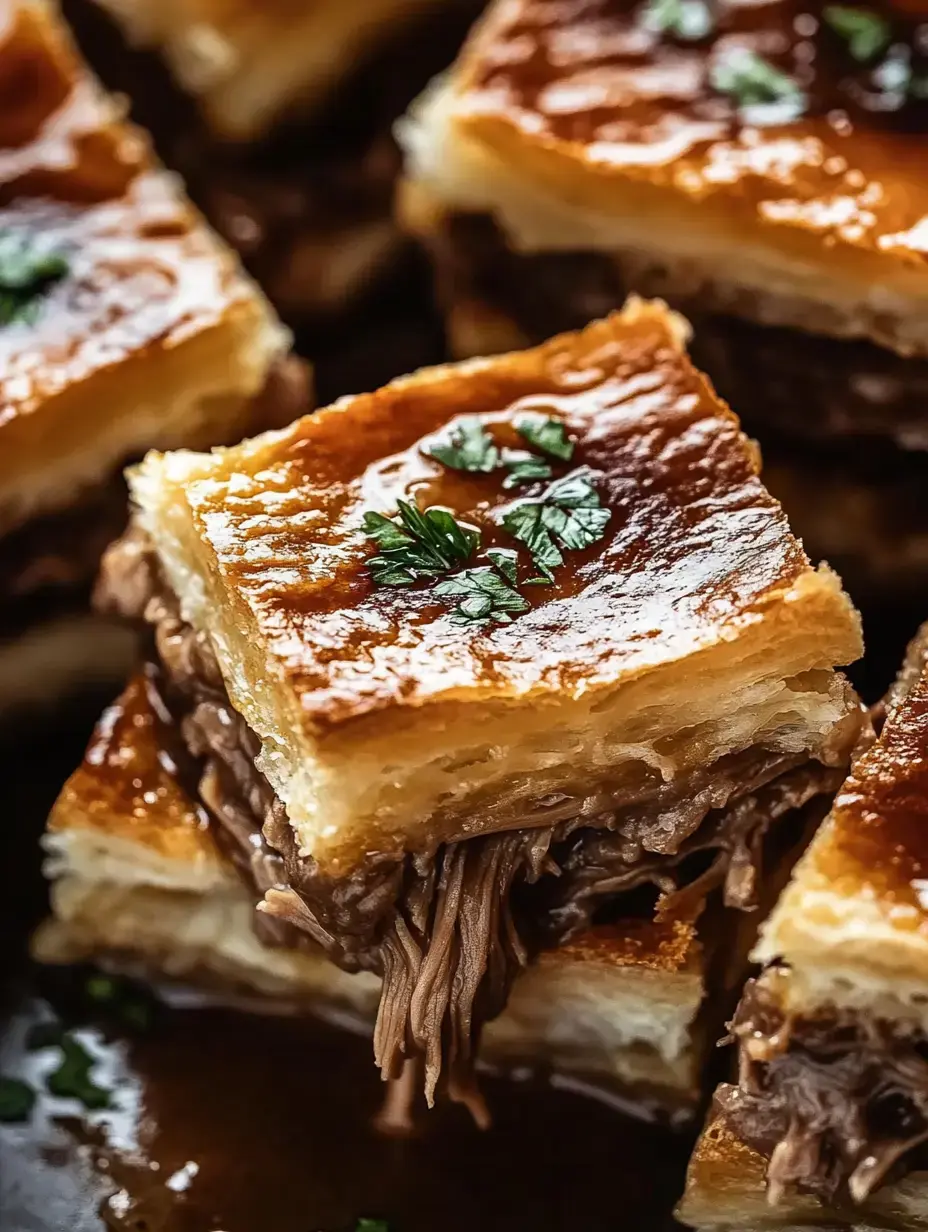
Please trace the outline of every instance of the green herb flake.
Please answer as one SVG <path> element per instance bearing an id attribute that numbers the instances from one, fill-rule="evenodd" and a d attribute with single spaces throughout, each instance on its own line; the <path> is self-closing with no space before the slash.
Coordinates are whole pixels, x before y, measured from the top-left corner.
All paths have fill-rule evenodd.
<path id="1" fill-rule="evenodd" d="M 436 596 L 462 598 L 452 615 L 454 623 L 465 624 L 483 623 L 490 620 L 502 623 L 511 623 L 513 613 L 517 614 L 528 610 L 530 604 L 494 569 L 486 565 L 461 571 L 436 586 L 435 591 Z"/>
<path id="2" fill-rule="evenodd" d="M 517 579 L 518 554 L 515 550 L 507 548 L 491 548 L 486 551 L 486 556 L 505 578 L 510 583 L 514 585 Z"/>
<path id="3" fill-rule="evenodd" d="M 503 483 L 503 489 L 510 490 L 523 484 L 550 478 L 552 474 L 551 466 L 545 459 L 527 451 L 504 449 L 502 453 L 502 460 L 509 473 Z"/>
<path id="4" fill-rule="evenodd" d="M 361 1218 L 356 1222 L 355 1232 L 389 1232 L 389 1226 L 387 1221 L 367 1218 Z"/>
<path id="5" fill-rule="evenodd" d="M 712 10 L 706 0 L 648 0 L 643 12 L 642 19 L 645 28 L 659 34 L 667 34 L 685 41 L 698 41 L 710 35 L 714 25 Z"/>
<path id="6" fill-rule="evenodd" d="M 364 533 L 375 540 L 381 551 L 367 562 L 375 584 L 388 586 L 407 586 L 420 578 L 440 576 L 469 559 L 479 544 L 479 531 L 461 525 L 448 510 L 436 507 L 421 511 L 414 505 L 400 499 L 398 503 L 398 521 L 374 512 L 366 512 L 363 521 Z"/>
<path id="7" fill-rule="evenodd" d="M 886 49 L 891 41 L 891 26 L 885 18 L 871 9 L 839 5 L 826 5 L 822 12 L 823 19 L 833 30 L 847 42 L 848 48 L 854 59 L 863 62 L 869 61 Z"/>
<path id="8" fill-rule="evenodd" d="M 462 420 L 453 430 L 448 441 L 434 445 L 428 451 L 430 456 L 452 469 L 480 473 L 490 473 L 500 465 L 500 451 L 487 432 L 479 418 L 469 417 Z"/>
<path id="9" fill-rule="evenodd" d="M 68 273 L 68 263 L 61 254 L 44 249 L 31 237 L 21 232 L 0 230 L 0 327 L 17 322 L 30 323 L 35 319 L 43 295 Z"/>
<path id="10" fill-rule="evenodd" d="M 28 1121 L 37 1099 L 36 1090 L 25 1081 L 0 1075 L 0 1123 L 15 1123 Z"/>
<path id="11" fill-rule="evenodd" d="M 526 545 L 542 578 L 548 581 L 553 581 L 553 569 L 564 562 L 560 548 L 575 550 L 589 547 L 602 538 L 612 513 L 601 505 L 599 495 L 586 468 L 581 468 L 551 484 L 539 500 L 521 502 L 503 515 L 503 527 Z"/>
<path id="12" fill-rule="evenodd" d="M 562 420 L 538 415 L 521 418 L 516 424 L 516 431 L 531 445 L 554 458 L 564 461 L 570 461 L 574 451 L 574 442 L 568 438 L 565 425 Z"/>
<path id="13" fill-rule="evenodd" d="M 69 1034 L 65 1034 L 60 1043 L 62 1058 L 57 1068 L 47 1076 L 46 1085 L 50 1093 L 59 1097 L 78 1099 L 88 1111 L 111 1107 L 111 1092 L 93 1081 L 90 1074 L 96 1060 L 77 1039 Z"/>
<path id="14" fill-rule="evenodd" d="M 796 81 L 749 48 L 732 48 L 713 62 L 709 75 L 710 83 L 715 90 L 732 98 L 742 110 L 753 110 L 752 121 L 759 123 L 784 123 L 801 115 L 806 105 L 806 96 Z"/>

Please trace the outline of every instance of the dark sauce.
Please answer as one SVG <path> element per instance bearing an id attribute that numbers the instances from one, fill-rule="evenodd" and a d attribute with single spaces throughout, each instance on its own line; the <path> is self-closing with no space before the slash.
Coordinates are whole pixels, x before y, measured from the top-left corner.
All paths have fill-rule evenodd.
<path id="1" fill-rule="evenodd" d="M 79 1035 L 88 1048 L 101 1057 L 99 1080 L 114 1088 L 118 1110 L 76 1117 L 77 1104 L 43 1096 L 28 1127 L 1 1126 L 0 1226 L 7 1232 L 107 1229 L 135 1232 L 349 1232 L 363 1215 L 388 1221 L 391 1232 L 572 1229 L 664 1232 L 676 1226 L 669 1212 L 681 1188 L 691 1138 L 626 1120 L 600 1104 L 537 1084 L 490 1080 L 485 1084 L 495 1126 L 481 1134 L 461 1108 L 444 1107 L 423 1117 L 418 1134 L 408 1140 L 383 1137 L 372 1126 L 384 1090 L 370 1063 L 368 1041 L 310 1021 L 270 1019 L 218 1010 L 162 1012 L 149 1033 L 134 1040 L 108 1039 L 94 1028 Z M 37 1076 L 51 1065 L 47 1054 L 22 1052 L 27 1022 L 48 1012 L 40 1002 L 30 1001 L 13 1017 L 2 1054 L 4 1070 Z"/>

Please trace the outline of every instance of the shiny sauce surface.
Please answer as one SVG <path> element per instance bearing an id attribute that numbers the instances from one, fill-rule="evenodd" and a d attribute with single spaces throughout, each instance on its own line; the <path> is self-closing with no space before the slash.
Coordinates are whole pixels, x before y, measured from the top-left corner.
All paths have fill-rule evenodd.
<path id="1" fill-rule="evenodd" d="M 691 1138 L 626 1119 L 601 1104 L 537 1083 L 487 1082 L 495 1123 L 488 1133 L 477 1132 L 463 1110 L 446 1107 L 423 1118 L 417 1136 L 407 1139 L 384 1138 L 371 1125 L 384 1090 L 368 1060 L 369 1042 L 312 1022 L 269 1019 L 214 1010 L 162 1010 L 146 1034 L 125 1040 L 94 1027 L 77 1029 L 80 1042 L 96 1057 L 95 1080 L 112 1088 L 115 1110 L 84 1115 L 76 1101 L 43 1096 L 29 1124 L 0 1126 L 0 1226 L 7 1232 L 351 1232 L 361 1217 L 385 1220 L 391 1232 L 549 1231 L 554 1230 L 669 1232 Z M 48 1015 L 47 1005 L 23 1002 L 9 1023 L 0 1057 L 4 1072 L 25 1075 L 38 1085 L 55 1060 L 49 1050 L 27 1051 L 23 1042 L 29 1024 Z"/>
<path id="2" fill-rule="evenodd" d="M 755 619 L 764 605 L 808 568 L 805 556 L 757 474 L 755 453 L 733 418 L 679 349 L 661 312 L 650 309 L 637 318 L 617 317 L 522 356 L 427 376 L 358 397 L 298 422 L 289 430 L 203 463 L 203 479 L 184 488 L 198 529 L 218 564 L 224 587 L 244 601 L 269 652 L 280 662 L 310 724 L 322 729 L 376 710 L 443 698 L 517 697 L 529 692 L 571 694 L 715 641 L 723 632 Z M 514 425 L 529 412 L 562 421 L 576 449 L 561 473 L 585 467 L 611 516 L 598 543 L 566 554 L 550 585 L 521 588 L 531 607 L 508 624 L 458 625 L 426 581 L 402 588 L 373 584 L 368 561 L 377 549 L 362 527 L 366 511 L 392 515 L 400 498 L 451 509 L 459 520 L 481 531 L 482 547 L 519 545 L 500 525 L 501 514 L 515 502 L 540 498 L 544 482 L 505 493 L 501 473 L 475 474 L 448 469 L 427 453 L 467 416 L 478 416 L 500 446 L 518 443 Z M 520 549 L 520 578 L 531 576 L 531 559 Z"/>
<path id="3" fill-rule="evenodd" d="M 928 81 L 924 24 L 897 9 L 888 9 L 889 45 L 865 62 L 853 57 L 845 40 L 812 7 L 789 0 L 725 0 L 705 5 L 712 25 L 703 38 L 687 39 L 648 25 L 647 4 L 620 0 L 516 0 L 496 11 L 468 52 L 457 108 L 461 115 L 515 127 L 528 146 L 560 146 L 602 174 L 643 180 L 699 202 L 710 198 L 731 203 L 731 226 L 745 213 L 767 226 L 814 232 L 827 241 L 889 253 L 921 268 L 928 253 L 928 186 L 923 173 L 928 146 L 928 103 L 919 83 Z M 725 65 L 748 53 L 777 74 L 779 85 L 770 92 L 766 68 L 760 88 L 725 85 Z M 879 88 L 880 81 L 898 81 L 900 70 L 908 84 L 896 91 Z M 903 67 L 894 75 L 880 66 L 895 57 Z"/>

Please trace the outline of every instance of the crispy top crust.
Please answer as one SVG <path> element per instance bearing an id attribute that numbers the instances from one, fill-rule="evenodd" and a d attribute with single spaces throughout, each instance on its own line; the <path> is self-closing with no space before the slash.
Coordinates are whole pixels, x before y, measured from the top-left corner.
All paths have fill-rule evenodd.
<path id="1" fill-rule="evenodd" d="M 830 574 L 812 571 L 779 506 L 760 483 L 756 450 L 684 352 L 682 323 L 661 305 L 634 301 L 622 313 L 523 353 L 423 371 L 370 394 L 348 398 L 285 429 L 212 454 L 151 456 L 131 481 L 143 508 L 155 495 L 166 516 L 183 500 L 192 514 L 198 560 L 183 567 L 203 569 L 267 660 L 264 671 L 287 685 L 297 700 L 301 723 L 315 736 L 374 712 L 415 707 L 438 701 L 505 701 L 576 698 L 725 642 L 772 615 L 817 630 L 837 653 L 857 653 L 856 619 Z M 361 530 L 364 511 L 395 512 L 397 497 L 413 498 L 419 506 L 446 505 L 483 532 L 483 546 L 515 543 L 494 520 L 509 499 L 498 476 L 453 472 L 422 452 L 463 415 L 480 412 L 500 443 L 519 444 L 513 421 L 529 410 L 563 420 L 576 444 L 571 466 L 589 466 L 612 516 L 599 544 L 567 554 L 553 585 L 523 588 L 532 608 L 507 625 L 456 625 L 428 584 L 404 588 L 374 586 L 367 565 L 375 547 Z"/>
<path id="2" fill-rule="evenodd" d="M 575 4 L 530 0 L 498 0 L 475 33 L 456 70 L 454 116 L 460 131 L 546 184 L 557 197 L 610 214 L 652 209 L 655 220 L 692 209 L 727 233 L 731 250 L 762 235 L 784 250 L 827 264 L 855 264 L 885 273 L 893 264 L 916 272 L 928 282 L 928 191 L 922 171 L 928 146 L 924 134 L 888 131 L 835 106 L 790 122 L 759 127 L 733 111 L 731 101 L 707 85 L 713 58 L 735 47 L 747 47 L 783 64 L 800 63 L 813 46 L 796 33 L 798 7 L 789 0 L 776 0 L 760 5 L 742 0 L 721 0 L 718 36 L 697 44 L 662 39 L 641 24 L 641 5 L 627 0 L 582 0 Z"/>
<path id="3" fill-rule="evenodd" d="M 47 823 L 50 834 L 79 830 L 95 831 L 109 838 L 127 841 L 146 851 L 180 862 L 218 864 L 222 861 L 210 832 L 208 815 L 186 792 L 178 779 L 177 768 L 165 745 L 162 728 L 168 716 L 160 714 L 155 693 L 149 689 L 145 675 L 136 675 L 116 702 L 105 711 L 96 727 L 80 767 L 71 775 L 58 797 Z"/>
<path id="4" fill-rule="evenodd" d="M 10 233 L 64 257 L 68 271 L 40 297 L 36 318 L 0 326 L 0 523 L 7 499 L 27 505 L 31 498 L 19 482 L 24 464 L 73 456 L 75 470 L 61 477 L 61 498 L 70 482 L 80 482 L 78 455 L 93 435 L 142 435 L 142 447 L 160 438 L 141 410 L 135 432 L 115 426 L 129 391 L 114 385 L 124 365 L 161 358 L 168 366 L 184 343 L 207 349 L 224 334 L 227 348 L 255 349 L 233 365 L 225 352 L 215 357 L 199 350 L 199 371 L 190 373 L 190 388 L 250 396 L 263 382 L 268 349 L 279 350 L 284 338 L 257 289 L 241 274 L 236 257 L 211 234 L 171 177 L 156 165 L 144 133 L 121 120 L 121 107 L 103 93 L 80 59 L 54 9 L 38 0 L 0 0 L 0 234 Z M 87 405 L 73 406 L 85 382 L 104 382 L 86 390 Z M 166 400 L 175 380 L 165 372 L 161 389 Z M 137 452 L 140 445 L 127 439 L 124 452 Z M 177 407 L 165 405 L 163 417 L 168 420 Z M 150 388 L 136 403 L 156 398 Z M 254 366 L 254 373 L 239 375 L 246 363 Z"/>

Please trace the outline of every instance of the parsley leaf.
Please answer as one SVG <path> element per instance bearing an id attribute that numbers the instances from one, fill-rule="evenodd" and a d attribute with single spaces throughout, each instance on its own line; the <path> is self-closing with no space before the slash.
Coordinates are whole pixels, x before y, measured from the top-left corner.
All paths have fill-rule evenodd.
<path id="1" fill-rule="evenodd" d="M 551 477 L 552 471 L 550 464 L 544 459 L 527 451 L 504 449 L 502 453 L 502 460 L 509 473 L 503 483 L 503 488 L 509 490 L 518 486 L 523 483 L 529 483 L 539 479 L 546 479 Z"/>
<path id="2" fill-rule="evenodd" d="M 364 533 L 375 540 L 381 551 L 367 562 L 374 582 L 379 585 L 398 586 L 410 585 L 419 578 L 440 576 L 467 560 L 479 545 L 479 532 L 460 524 L 448 510 L 436 506 L 421 512 L 415 505 L 399 499 L 397 521 L 374 512 L 366 512 L 363 522 Z"/>
<path id="3" fill-rule="evenodd" d="M 854 59 L 863 62 L 871 59 L 887 48 L 891 39 L 891 28 L 889 22 L 881 15 L 871 9 L 839 5 L 826 5 L 823 10 L 824 21 L 847 42 L 848 48 Z"/>
<path id="4" fill-rule="evenodd" d="M 29 323 L 35 318 L 42 295 L 68 272 L 68 265 L 62 254 L 42 249 L 33 239 L 20 232 L 0 230 L 0 326 L 21 322 Z"/>
<path id="5" fill-rule="evenodd" d="M 648 0 L 643 16 L 643 22 L 646 28 L 658 33 L 665 33 L 679 38 L 685 41 L 697 41 L 703 39 L 711 32 L 714 23 L 711 9 L 706 0 Z"/>
<path id="6" fill-rule="evenodd" d="M 538 415 L 533 415 L 519 420 L 516 424 L 516 430 L 527 442 L 547 454 L 562 461 L 569 461 L 574 451 L 574 442 L 567 437 L 565 425 L 562 420 Z"/>
<path id="7" fill-rule="evenodd" d="M 560 547 L 573 550 L 587 547 L 601 539 L 611 516 L 610 509 L 601 507 L 599 495 L 586 468 L 580 468 L 551 484 L 539 500 L 522 502 L 505 513 L 502 520 L 504 528 L 526 545 L 540 574 L 548 581 L 553 581 L 553 569 L 564 562 Z"/>
<path id="8" fill-rule="evenodd" d="M 506 548 L 492 548 L 487 550 L 486 555 L 507 581 L 514 585 L 517 578 L 518 554 L 515 550 Z"/>
<path id="9" fill-rule="evenodd" d="M 428 450 L 430 455 L 450 468 L 469 472 L 490 473 L 499 465 L 500 451 L 487 432 L 479 418 L 467 417 L 452 432 L 448 442 L 434 445 Z"/>
<path id="10" fill-rule="evenodd" d="M 741 47 L 732 49 L 715 59 L 709 71 L 710 84 L 718 92 L 732 97 L 740 108 L 752 112 L 750 119 L 757 123 L 782 123 L 799 116 L 806 107 L 806 96 L 796 81 L 750 49 Z"/>
<path id="11" fill-rule="evenodd" d="M 60 1043 L 62 1057 L 59 1066 L 47 1076 L 46 1085 L 49 1091 L 56 1096 L 79 1099 L 87 1109 L 100 1109 L 109 1107 L 111 1103 L 111 1092 L 95 1083 L 90 1073 L 95 1061 L 93 1057 L 75 1037 L 66 1033 Z"/>
<path id="12" fill-rule="evenodd" d="M 464 624 L 482 623 L 489 620 L 508 624 L 512 618 L 509 613 L 520 613 L 529 609 L 529 603 L 495 570 L 487 565 L 460 571 L 436 586 L 434 594 L 441 597 L 463 597 L 451 616 L 455 623 Z"/>
<path id="13" fill-rule="evenodd" d="M 0 1075 L 0 1123 L 11 1123 L 26 1121 L 31 1114 L 37 1098 L 34 1088 L 22 1080 Z"/>
<path id="14" fill-rule="evenodd" d="M 387 1221 L 367 1218 L 359 1218 L 356 1224 L 355 1232 L 389 1232 L 389 1226 Z"/>

